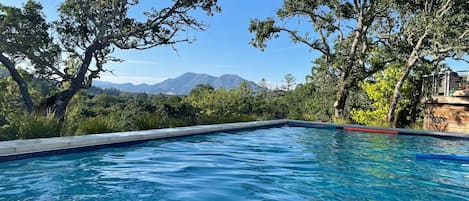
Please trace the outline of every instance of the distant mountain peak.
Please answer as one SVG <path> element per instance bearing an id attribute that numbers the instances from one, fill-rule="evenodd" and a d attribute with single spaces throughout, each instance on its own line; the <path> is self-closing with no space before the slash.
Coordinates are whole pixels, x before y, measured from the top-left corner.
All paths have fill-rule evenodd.
<path id="1" fill-rule="evenodd" d="M 168 79 L 159 83 L 153 85 L 143 84 L 136 85 L 130 84 L 117 84 L 109 82 L 98 81 L 94 81 L 93 84 L 94 86 L 102 88 L 112 88 L 127 92 L 137 93 L 141 93 L 145 92 L 149 94 L 157 94 L 159 93 L 168 94 L 187 95 L 194 88 L 199 84 L 208 84 L 216 88 L 221 88 L 230 89 L 235 88 L 239 86 L 242 81 L 247 82 L 251 88 L 257 89 L 258 87 L 254 82 L 246 80 L 237 75 L 233 74 L 225 74 L 218 77 L 206 74 L 200 74 L 191 72 L 187 72 L 176 78 Z"/>

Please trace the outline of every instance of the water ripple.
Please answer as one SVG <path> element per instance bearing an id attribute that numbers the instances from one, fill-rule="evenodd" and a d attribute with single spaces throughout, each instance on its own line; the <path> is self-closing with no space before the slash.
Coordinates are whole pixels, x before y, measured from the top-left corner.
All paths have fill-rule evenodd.
<path id="1" fill-rule="evenodd" d="M 0 200 L 227 200 L 404 200 L 469 200 L 469 165 L 445 161 L 415 161 L 414 156 L 415 152 L 446 153 L 469 155 L 469 141 L 455 141 L 426 137 L 382 135 L 373 135 L 356 132 L 284 127 L 241 132 L 187 137 L 177 139 L 157 140 L 134 146 L 104 149 L 98 151 L 45 157 L 0 163 Z"/>

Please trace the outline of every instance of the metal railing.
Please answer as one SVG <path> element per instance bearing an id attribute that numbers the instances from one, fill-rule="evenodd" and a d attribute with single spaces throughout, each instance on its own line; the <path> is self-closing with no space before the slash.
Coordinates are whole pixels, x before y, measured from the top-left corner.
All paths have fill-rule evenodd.
<path id="1" fill-rule="evenodd" d="M 431 96 L 453 96 L 454 92 L 458 90 L 462 90 L 466 89 L 469 90 L 469 70 L 459 70 L 455 71 L 448 71 L 426 75 L 423 76 L 422 90 L 424 95 Z"/>

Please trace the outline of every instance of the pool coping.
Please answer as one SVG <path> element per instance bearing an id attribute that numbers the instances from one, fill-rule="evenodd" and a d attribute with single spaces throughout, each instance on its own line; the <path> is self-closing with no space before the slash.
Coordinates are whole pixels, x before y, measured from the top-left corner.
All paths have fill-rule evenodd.
<path id="1" fill-rule="evenodd" d="M 409 135 L 430 136 L 444 138 L 452 138 L 469 139 L 469 133 L 442 132 L 425 130 L 419 130 L 400 128 L 387 128 L 383 127 L 367 126 L 351 124 L 339 124 L 324 122 L 315 122 L 299 120 L 287 120 L 289 126 L 300 127 L 320 128 L 325 129 L 339 129 L 353 131 L 373 133 L 389 134 L 400 135 Z"/>
<path id="2" fill-rule="evenodd" d="M 99 134 L 93 134 L 77 136 L 70 136 L 46 138 L 6 141 L 0 141 L 0 162 L 55 154 L 72 153 L 99 149 L 108 147 L 119 146 L 142 143 L 148 141 L 158 139 L 179 137 L 202 134 L 207 134 L 217 132 L 225 132 L 252 129 L 287 126 L 287 120 L 281 119 L 279 120 L 259 121 L 235 123 L 204 125 L 170 128 L 122 132 Z"/>
<path id="3" fill-rule="evenodd" d="M 217 132 L 223 132 L 244 130 L 285 126 L 317 128 L 324 129 L 338 129 L 363 132 L 388 134 L 421 135 L 448 138 L 469 139 L 469 134 L 426 131 L 407 129 L 400 129 L 364 126 L 359 125 L 341 124 L 284 119 L 277 120 L 257 121 L 247 122 L 205 125 L 171 128 L 111 133 L 103 134 L 94 134 L 78 136 L 72 136 L 48 138 L 30 139 L 24 140 L 0 141 L 0 162 L 56 154 L 81 152 L 109 147 L 136 144 L 152 140 L 158 139 L 179 137 L 202 134 L 207 134 Z"/>

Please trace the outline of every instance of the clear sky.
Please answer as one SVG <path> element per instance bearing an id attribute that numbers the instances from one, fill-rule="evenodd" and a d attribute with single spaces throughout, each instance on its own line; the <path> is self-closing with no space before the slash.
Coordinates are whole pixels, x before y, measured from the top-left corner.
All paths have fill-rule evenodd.
<path id="1" fill-rule="evenodd" d="M 306 75 L 310 74 L 312 62 L 319 54 L 315 51 L 311 51 L 303 45 L 291 43 L 289 38 L 285 35 L 270 41 L 264 53 L 248 44 L 253 36 L 248 30 L 249 20 L 253 18 L 263 19 L 269 16 L 274 16 L 277 10 L 282 4 L 284 0 L 218 0 L 223 11 L 211 17 L 203 15 L 196 16 L 210 26 L 206 32 L 197 32 L 191 31 L 188 36 L 197 38 L 193 44 L 180 44 L 176 46 L 177 52 L 168 47 L 157 47 L 149 50 L 139 51 L 135 50 L 127 51 L 115 51 L 114 56 L 127 60 L 122 63 L 108 63 L 106 68 L 113 71 L 114 75 L 107 73 L 102 75 L 102 80 L 120 83 L 130 82 L 135 84 L 140 83 L 147 83 L 151 84 L 176 77 L 186 72 L 204 73 L 216 76 L 224 74 L 236 74 L 246 79 L 257 82 L 263 78 L 275 85 L 281 83 L 284 76 L 289 73 L 295 76 L 298 83 L 304 82 Z M 40 0 L 44 7 L 47 18 L 52 21 L 57 18 L 57 8 L 61 0 Z M 141 5 L 131 10 L 131 15 L 138 15 L 162 1 L 156 0 L 141 0 Z M 3 4 L 20 6 L 27 0 L 0 0 Z M 469 69 L 469 65 L 461 62 L 449 62 L 450 67 Z M 295 26 L 311 26 L 303 23 Z"/>

